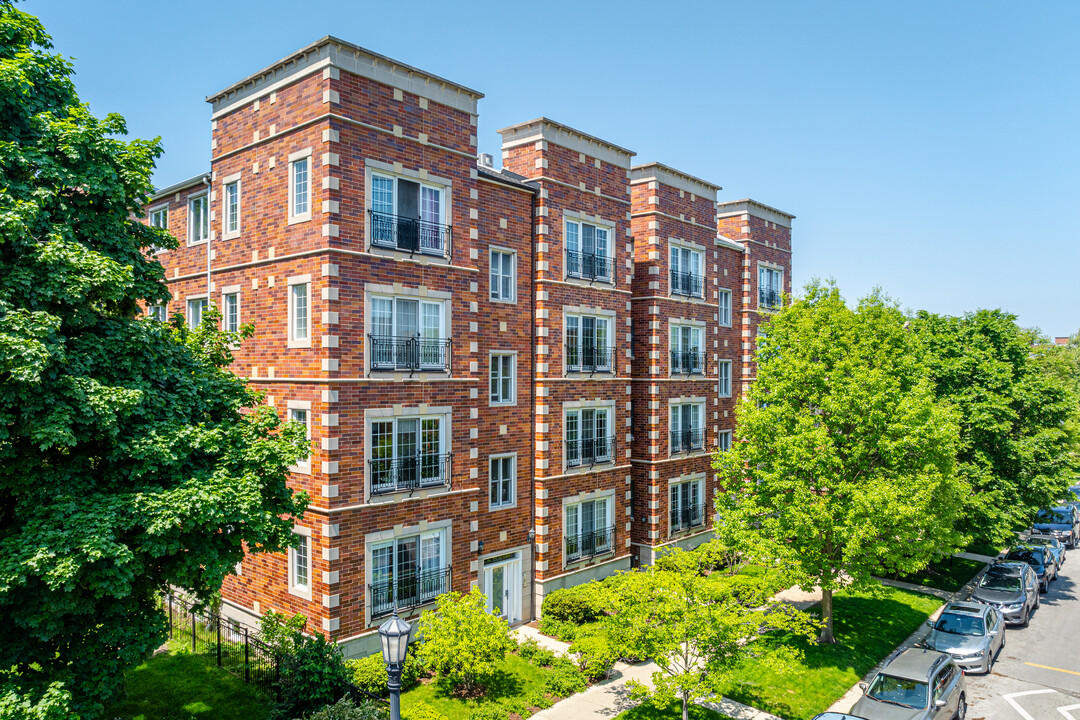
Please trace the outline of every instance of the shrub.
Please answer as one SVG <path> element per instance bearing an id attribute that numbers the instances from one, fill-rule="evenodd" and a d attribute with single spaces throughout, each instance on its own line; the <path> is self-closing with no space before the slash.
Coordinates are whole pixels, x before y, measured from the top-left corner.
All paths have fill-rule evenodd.
<path id="1" fill-rule="evenodd" d="M 545 596 L 542 607 L 542 616 L 580 625 L 584 623 L 596 621 L 606 614 L 607 606 L 604 595 L 604 586 L 595 580 L 590 582 L 575 587 L 556 590 Z"/>
<path id="2" fill-rule="evenodd" d="M 517 654 L 524 659 L 531 661 L 534 656 L 542 649 L 536 639 L 530 637 L 518 643 Z"/>
<path id="3" fill-rule="evenodd" d="M 485 597 L 476 587 L 465 596 L 455 591 L 439 596 L 436 610 L 424 612 L 418 625 L 424 639 L 417 653 L 418 658 L 425 668 L 435 671 L 455 685 L 471 691 L 480 681 L 493 673 L 495 664 L 503 659 L 515 646 L 506 620 L 487 612 Z"/>
<path id="4" fill-rule="evenodd" d="M 530 716 L 529 705 L 523 698 L 516 697 L 502 700 L 500 704 L 505 711 L 510 714 L 515 714 L 522 718 L 526 718 Z"/>
<path id="5" fill-rule="evenodd" d="M 584 690 L 588 685 L 585 677 L 572 662 L 564 658 L 557 658 L 552 665 L 552 672 L 545 682 L 543 687 L 544 691 L 558 697 L 566 697 Z"/>
<path id="6" fill-rule="evenodd" d="M 550 698 L 541 691 L 536 691 L 526 697 L 525 702 L 527 706 L 542 709 L 550 708 L 554 703 Z"/>
<path id="7" fill-rule="evenodd" d="M 554 618 L 547 615 L 542 615 L 537 628 L 544 634 L 555 637 L 566 642 L 572 642 L 576 637 L 579 631 L 579 626 L 574 623 Z"/>
<path id="8" fill-rule="evenodd" d="M 295 647 L 295 638 L 302 635 L 306 625 L 306 616 L 298 612 L 289 619 L 283 614 L 268 610 L 263 616 L 260 621 L 259 639 L 272 647 L 278 652 L 284 654 L 292 653 Z"/>
<path id="9" fill-rule="evenodd" d="M 384 720 L 387 716 L 387 710 L 377 702 L 370 700 L 363 700 L 358 703 L 348 697 L 344 697 L 332 705 L 326 705 L 306 718 L 306 720 Z"/>
<path id="10" fill-rule="evenodd" d="M 612 645 L 605 634 L 598 632 L 580 635 L 570 647 L 570 652 L 578 654 L 577 666 L 584 674 L 588 678 L 594 681 L 604 678 L 612 667 L 618 657 L 618 653 Z"/>
<path id="11" fill-rule="evenodd" d="M 349 677 L 339 647 L 320 634 L 308 637 L 296 632 L 290 641 L 293 645 L 293 652 L 283 657 L 279 686 L 281 698 L 274 715 L 283 718 L 293 718 L 334 703 L 343 696 Z"/>
<path id="12" fill-rule="evenodd" d="M 509 711 L 499 703 L 484 703 L 471 709 L 467 716 L 467 720 L 508 720 Z"/>
<path id="13" fill-rule="evenodd" d="M 448 718 L 426 702 L 420 701 L 406 708 L 401 709 L 402 720 L 448 720 Z"/>
<path id="14" fill-rule="evenodd" d="M 381 655 L 372 655 L 365 658 L 346 660 L 346 666 L 351 675 L 353 684 L 369 693 L 382 696 L 386 695 L 388 677 L 384 661 Z M 401 679 L 403 691 L 413 687 L 427 674 L 416 656 L 415 650 L 406 657 Z"/>

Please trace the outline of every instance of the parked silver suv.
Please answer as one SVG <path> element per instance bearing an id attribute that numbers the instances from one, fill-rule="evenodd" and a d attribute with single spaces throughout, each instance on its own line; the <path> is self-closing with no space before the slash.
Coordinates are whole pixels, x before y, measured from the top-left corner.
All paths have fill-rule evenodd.
<path id="1" fill-rule="evenodd" d="M 936 622 L 926 622 L 931 629 L 921 646 L 951 655 L 955 663 L 966 672 L 976 672 L 989 673 L 992 664 L 1005 643 L 1004 619 L 999 609 L 987 605 L 970 602 L 954 602 L 945 607 Z"/>
<path id="2" fill-rule="evenodd" d="M 971 599 L 976 602 L 998 608 L 1002 612 L 1007 623 L 1026 626 L 1033 611 L 1038 608 L 1040 603 L 1038 578 L 1030 566 L 1022 562 L 998 562 L 988 568 L 973 592 Z"/>
<path id="3" fill-rule="evenodd" d="M 850 710 L 851 714 L 869 720 L 964 720 L 966 716 L 966 682 L 962 672 L 948 655 L 925 649 L 912 648 L 895 655 L 869 683 L 860 683 L 865 693 Z"/>

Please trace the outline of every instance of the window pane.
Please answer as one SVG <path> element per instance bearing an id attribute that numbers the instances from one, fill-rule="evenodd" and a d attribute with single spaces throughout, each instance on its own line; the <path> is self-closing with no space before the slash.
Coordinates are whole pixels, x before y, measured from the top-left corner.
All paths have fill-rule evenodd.
<path id="1" fill-rule="evenodd" d="M 309 336 L 309 321 L 308 288 L 308 284 L 299 284 L 291 286 L 293 306 L 293 340 L 306 340 Z"/>
<path id="2" fill-rule="evenodd" d="M 441 194 L 440 190 L 422 185 L 421 190 L 421 199 L 420 216 L 422 221 L 437 224 L 441 222 Z"/>
<path id="3" fill-rule="evenodd" d="M 297 535 L 293 554 L 294 566 L 294 586 L 305 589 L 309 586 L 310 562 L 309 552 L 310 552 L 308 537 L 301 535 Z"/>
<path id="4" fill-rule="evenodd" d="M 372 210 L 378 213 L 394 215 L 394 182 L 392 178 L 376 175 L 372 175 Z"/>
<path id="5" fill-rule="evenodd" d="M 225 192 L 226 216 L 226 230 L 229 232 L 234 232 L 238 230 L 239 226 L 239 184 L 234 182 L 226 185 Z"/>
<path id="6" fill-rule="evenodd" d="M 393 335 L 393 301 L 387 298 L 372 298 L 372 333 L 377 336 L 382 336 L 384 337 Z"/>
<path id="7" fill-rule="evenodd" d="M 309 213 L 309 187 L 308 158 L 295 161 L 292 165 L 293 171 L 293 215 L 303 215 Z"/>

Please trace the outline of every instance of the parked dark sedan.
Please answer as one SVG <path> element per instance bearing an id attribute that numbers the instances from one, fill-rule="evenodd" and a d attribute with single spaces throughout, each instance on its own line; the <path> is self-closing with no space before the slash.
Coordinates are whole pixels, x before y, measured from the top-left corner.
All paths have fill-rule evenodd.
<path id="1" fill-rule="evenodd" d="M 1019 545 L 1010 549 L 1005 557 L 1006 561 L 1026 563 L 1034 570 L 1038 578 L 1041 591 L 1046 593 L 1050 581 L 1056 578 L 1056 562 L 1048 548 L 1041 546 Z"/>
<path id="2" fill-rule="evenodd" d="M 1039 510 L 1032 530 L 1052 535 L 1069 547 L 1075 547 L 1080 539 L 1080 511 L 1070 505 L 1063 505 L 1054 508 Z"/>
<path id="3" fill-rule="evenodd" d="M 1007 623 L 1026 626 L 1033 611 L 1040 606 L 1037 577 L 1031 567 L 1021 562 L 999 562 L 989 567 L 972 594 L 973 601 L 992 606 L 1000 609 Z"/>
<path id="4" fill-rule="evenodd" d="M 1040 545 L 1049 549 L 1055 560 L 1057 570 L 1059 571 L 1066 559 L 1066 549 L 1065 545 L 1052 535 L 1040 533 L 1033 533 L 1021 539 L 1023 545 Z"/>

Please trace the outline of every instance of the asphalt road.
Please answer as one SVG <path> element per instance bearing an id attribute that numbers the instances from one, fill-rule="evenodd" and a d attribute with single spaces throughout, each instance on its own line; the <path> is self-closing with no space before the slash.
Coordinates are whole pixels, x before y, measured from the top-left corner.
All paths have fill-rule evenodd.
<path id="1" fill-rule="evenodd" d="M 1006 631 L 1006 644 L 989 675 L 968 675 L 968 720 L 1080 720 L 1080 548 L 1069 551 L 1058 579 L 1054 580 L 1027 628 L 1009 627 Z"/>

